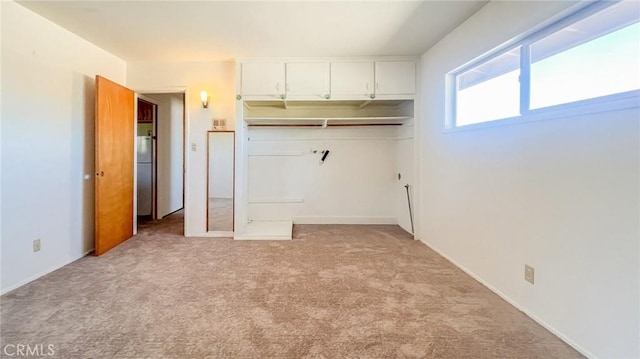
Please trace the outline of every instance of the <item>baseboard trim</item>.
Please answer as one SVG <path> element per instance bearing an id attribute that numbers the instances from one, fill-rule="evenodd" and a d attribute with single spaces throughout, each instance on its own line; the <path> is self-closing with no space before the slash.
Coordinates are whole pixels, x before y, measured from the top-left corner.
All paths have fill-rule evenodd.
<path id="1" fill-rule="evenodd" d="M 527 309 L 497 289 L 477 275 L 444 253 L 432 244 L 422 240 L 420 241 L 458 268 L 487 288 L 530 318 L 576 350 L 580 353 L 588 358 L 597 358 L 595 355 L 570 339 L 563 333 L 557 330 L 553 327 L 527 310 Z"/>
<path id="2" fill-rule="evenodd" d="M 293 224 L 372 224 L 397 225 L 397 218 L 393 217 L 336 217 L 308 216 L 303 217 L 293 217 Z"/>
<path id="3" fill-rule="evenodd" d="M 162 216 L 162 220 L 163 219 L 180 211 L 184 209 L 184 207 L 182 207 L 174 211 L 169 213 Z"/>
<path id="4" fill-rule="evenodd" d="M 231 238 L 231 240 L 234 236 L 234 231 L 208 231 L 193 237 L 215 238 Z"/>
<path id="5" fill-rule="evenodd" d="M 286 236 L 280 236 L 272 235 L 274 236 L 264 235 L 238 235 L 233 237 L 234 240 L 243 241 L 260 241 L 267 240 L 265 241 L 279 240 L 284 240 L 289 241 L 293 239 Z"/>
<path id="6" fill-rule="evenodd" d="M 293 224 L 291 220 L 285 220 L 283 221 L 253 221 L 244 226 L 244 228 L 240 231 L 235 233 L 233 239 L 236 240 L 292 240 L 292 228 Z"/>
<path id="7" fill-rule="evenodd" d="M 90 249 L 92 250 L 87 251 L 82 255 L 78 257 L 72 258 L 59 264 L 60 265 L 55 265 L 47 269 L 16 284 L 4 289 L 0 292 L 0 296 L 6 294 L 27 284 L 59 269 L 82 258 L 86 256 L 94 251 L 94 249 Z"/>

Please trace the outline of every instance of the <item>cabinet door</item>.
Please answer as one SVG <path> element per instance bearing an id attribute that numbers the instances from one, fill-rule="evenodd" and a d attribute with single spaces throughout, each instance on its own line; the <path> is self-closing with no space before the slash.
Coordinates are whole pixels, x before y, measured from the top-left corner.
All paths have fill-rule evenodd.
<path id="1" fill-rule="evenodd" d="M 385 95 L 410 95 L 415 94 L 416 88 L 416 77 L 415 62 L 411 61 L 381 61 L 375 63 L 376 94 Z"/>
<path id="2" fill-rule="evenodd" d="M 360 97 L 368 97 L 374 93 L 373 82 L 374 66 L 372 61 L 365 61 L 361 62 L 331 62 L 331 95 L 352 95 Z"/>
<path id="3" fill-rule="evenodd" d="M 285 93 L 285 67 L 283 62 L 251 62 L 249 63 L 243 63 L 241 76 L 242 86 L 242 95 L 247 96 L 272 96 L 279 97 Z"/>
<path id="4" fill-rule="evenodd" d="M 324 98 L 330 94 L 329 81 L 330 83 L 330 65 L 326 62 L 292 62 L 286 64 L 286 87 L 287 95 L 293 97 L 297 96 L 302 97 Z"/>

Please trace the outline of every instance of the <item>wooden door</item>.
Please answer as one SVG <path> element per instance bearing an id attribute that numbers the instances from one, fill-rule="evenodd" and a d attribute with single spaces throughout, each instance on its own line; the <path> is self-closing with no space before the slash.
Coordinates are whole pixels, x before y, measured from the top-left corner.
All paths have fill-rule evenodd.
<path id="1" fill-rule="evenodd" d="M 95 196 L 95 255 L 99 256 L 133 236 L 133 203 L 134 167 L 134 92 L 102 77 L 96 75 L 96 89 L 95 162 L 96 173 Z"/>

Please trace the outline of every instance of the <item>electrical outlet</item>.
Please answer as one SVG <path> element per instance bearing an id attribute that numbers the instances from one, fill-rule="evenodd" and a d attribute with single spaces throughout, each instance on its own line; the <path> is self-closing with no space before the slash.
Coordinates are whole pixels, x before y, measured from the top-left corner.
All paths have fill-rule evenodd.
<path id="1" fill-rule="evenodd" d="M 40 251 L 41 247 L 41 240 L 39 239 L 35 239 L 33 242 L 33 252 L 37 252 Z"/>
<path id="2" fill-rule="evenodd" d="M 526 281 L 532 283 L 530 284 L 534 284 L 534 277 L 535 273 L 534 272 L 534 268 L 530 266 L 525 264 L 525 272 L 524 277 Z"/>
<path id="3" fill-rule="evenodd" d="M 192 143 L 191 147 L 192 151 L 197 151 L 197 145 L 196 143 Z"/>

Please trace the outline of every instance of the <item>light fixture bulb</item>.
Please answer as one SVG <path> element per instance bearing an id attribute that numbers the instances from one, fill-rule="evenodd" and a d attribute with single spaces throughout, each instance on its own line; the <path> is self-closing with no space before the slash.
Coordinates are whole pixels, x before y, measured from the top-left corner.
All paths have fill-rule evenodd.
<path id="1" fill-rule="evenodd" d="M 207 108 L 208 106 L 208 102 L 210 97 L 208 96 L 207 92 L 203 90 L 200 94 L 201 95 L 201 99 L 203 108 Z"/>

